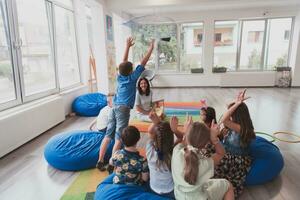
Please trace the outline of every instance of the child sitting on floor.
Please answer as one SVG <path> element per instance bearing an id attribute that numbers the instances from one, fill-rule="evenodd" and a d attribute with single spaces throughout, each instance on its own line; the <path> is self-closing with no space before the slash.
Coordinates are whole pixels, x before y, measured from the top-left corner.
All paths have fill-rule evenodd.
<path id="1" fill-rule="evenodd" d="M 136 145 L 140 138 L 140 132 L 136 127 L 132 126 L 127 126 L 129 127 L 124 128 L 121 135 L 121 139 L 125 147 L 123 149 L 116 151 L 113 155 L 111 160 L 111 164 L 115 167 L 115 175 L 113 179 L 113 183 L 118 184 L 131 184 L 140 185 L 148 180 L 149 176 L 149 172 L 148 165 L 146 160 L 143 156 L 139 155 Z"/>
<path id="2" fill-rule="evenodd" d="M 148 129 L 150 140 L 146 147 L 146 152 L 150 173 L 150 187 L 153 192 L 162 196 L 170 198 L 175 199 L 174 192 L 174 187 L 173 180 L 171 172 L 171 160 L 173 151 L 174 141 L 174 135 L 171 129 L 169 122 L 162 122 L 155 112 L 150 112 L 149 117 L 153 123 Z"/>
<path id="3" fill-rule="evenodd" d="M 184 132 L 185 136 L 182 142 L 174 147 L 171 165 L 172 167 L 172 172 L 174 183 L 174 191 L 176 199 L 197 199 L 201 200 L 214 199 L 221 199 L 230 200 L 234 199 L 233 187 L 231 186 L 230 182 L 225 179 L 212 179 L 214 172 L 214 166 L 219 164 L 225 153 L 225 151 L 220 142 L 217 136 L 219 133 L 218 126 L 213 122 L 210 130 L 205 124 L 198 122 L 193 123 L 190 116 L 185 124 Z M 217 152 L 210 157 L 206 157 L 202 152 L 202 150 L 209 141 L 215 146 L 216 151 Z M 176 127 L 172 128 L 176 130 Z"/>
<path id="4" fill-rule="evenodd" d="M 250 97 L 245 97 L 246 90 L 239 93 L 235 101 L 228 106 L 228 110 L 224 114 L 220 122 L 225 128 L 221 131 L 224 137 L 223 141 L 223 145 L 226 150 L 226 154 L 221 161 L 219 166 L 215 170 L 215 177 L 220 178 L 225 178 L 231 182 L 235 189 L 235 196 L 238 197 L 242 192 L 244 185 L 245 180 L 248 173 L 250 169 L 251 163 L 251 158 L 249 155 L 250 149 L 249 147 L 252 140 L 256 138 L 255 134 L 254 129 L 248 108 L 244 101 Z"/>

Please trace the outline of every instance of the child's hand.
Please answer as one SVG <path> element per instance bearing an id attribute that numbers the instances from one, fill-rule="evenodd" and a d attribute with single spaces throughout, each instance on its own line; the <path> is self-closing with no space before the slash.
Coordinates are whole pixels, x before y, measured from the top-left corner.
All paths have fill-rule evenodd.
<path id="1" fill-rule="evenodd" d="M 149 48 L 152 49 L 154 48 L 155 40 L 156 39 L 152 39 L 150 43 Z"/>
<path id="2" fill-rule="evenodd" d="M 135 44 L 134 41 L 133 37 L 131 37 L 127 38 L 127 42 L 126 40 L 127 47 L 130 47 L 134 45 Z"/>
<path id="3" fill-rule="evenodd" d="M 154 111 L 151 111 L 148 116 L 149 116 L 149 117 L 154 124 L 158 124 L 160 121 L 159 117 L 157 115 Z"/>
<path id="4" fill-rule="evenodd" d="M 170 126 L 172 131 L 175 132 L 177 131 L 178 125 L 178 118 L 176 116 L 172 116 L 172 118 L 170 120 Z"/>
<path id="5" fill-rule="evenodd" d="M 220 133 L 219 127 L 217 123 L 216 125 L 214 119 L 211 124 L 210 131 L 211 134 L 210 137 L 213 144 L 215 141 L 218 141 L 218 136 Z"/>
<path id="6" fill-rule="evenodd" d="M 184 126 L 184 133 L 187 133 L 187 130 L 188 132 L 193 123 L 192 116 L 188 115 L 187 114 L 186 120 Z"/>
<path id="7" fill-rule="evenodd" d="M 251 97 L 245 97 L 246 89 L 242 90 L 244 91 L 240 91 L 236 99 L 235 103 L 240 104 L 244 101 L 250 98 Z"/>

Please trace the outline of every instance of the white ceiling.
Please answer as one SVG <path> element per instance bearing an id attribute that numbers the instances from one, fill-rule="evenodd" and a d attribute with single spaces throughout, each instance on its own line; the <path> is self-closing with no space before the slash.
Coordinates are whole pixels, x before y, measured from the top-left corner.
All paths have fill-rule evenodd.
<path id="1" fill-rule="evenodd" d="M 114 11 L 120 11 L 126 12 L 133 15 L 150 14 L 156 13 L 179 12 L 193 11 L 210 10 L 217 10 L 224 9 L 222 10 L 235 9 L 260 8 L 291 6 L 300 8 L 300 0 L 105 0 L 108 7 Z"/>

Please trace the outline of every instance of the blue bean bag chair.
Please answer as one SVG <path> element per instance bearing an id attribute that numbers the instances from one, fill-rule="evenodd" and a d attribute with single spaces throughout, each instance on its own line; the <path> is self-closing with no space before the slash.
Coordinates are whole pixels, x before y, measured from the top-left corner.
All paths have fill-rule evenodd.
<path id="1" fill-rule="evenodd" d="M 72 104 L 72 109 L 77 115 L 82 116 L 88 116 L 86 117 L 96 116 L 98 115 L 101 109 L 107 105 L 107 99 L 106 95 L 99 93 L 91 93 L 89 94 L 81 95 L 74 100 Z"/>
<path id="2" fill-rule="evenodd" d="M 256 139 L 251 142 L 250 147 L 250 156 L 251 156 L 253 160 L 252 161 L 251 168 L 246 178 L 245 185 L 256 185 L 263 184 L 277 177 L 280 173 L 284 165 L 284 161 L 280 151 L 278 147 L 272 143 L 261 137 L 257 136 L 256 135 Z"/>
<path id="3" fill-rule="evenodd" d="M 146 186 L 129 185 L 121 184 L 113 184 L 113 181 L 114 173 L 109 176 L 101 183 L 98 186 L 95 193 L 94 200 L 145 200 L 168 200 L 168 198 L 165 198 L 155 194 L 155 193 L 150 192 L 149 188 Z"/>
<path id="4" fill-rule="evenodd" d="M 95 168 L 98 158 L 99 150 L 103 137 L 104 139 L 105 132 L 89 131 L 83 130 L 85 131 L 74 131 L 53 136 L 48 142 L 45 147 L 44 152 L 44 156 L 48 163 L 55 168 L 62 170 L 71 171 L 85 170 L 86 169 Z M 105 162 L 107 162 L 111 156 L 114 141 L 111 141 L 107 150 L 105 157 Z"/>

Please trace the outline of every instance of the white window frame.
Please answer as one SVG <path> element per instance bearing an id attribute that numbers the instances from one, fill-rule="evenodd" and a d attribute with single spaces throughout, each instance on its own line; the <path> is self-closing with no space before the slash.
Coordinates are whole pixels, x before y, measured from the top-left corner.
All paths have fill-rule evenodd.
<path id="1" fill-rule="evenodd" d="M 54 41 L 55 63 L 57 71 L 57 81 L 59 86 L 59 90 L 60 92 L 72 89 L 73 88 L 82 85 L 82 77 L 81 72 L 80 59 L 78 45 L 78 39 L 77 35 L 76 21 L 74 9 L 64 5 L 54 0 L 47 0 L 45 1 L 49 1 L 51 5 L 52 18 L 52 22 L 53 28 L 52 26 Z M 62 88 L 60 85 L 59 80 L 59 75 L 58 71 L 60 70 L 58 66 L 57 58 L 57 46 L 58 48 L 56 37 L 56 27 L 55 10 L 55 6 L 65 9 L 72 12 L 74 20 L 73 19 L 74 24 L 75 36 L 76 49 L 77 55 L 77 59 L 79 71 L 79 82 L 77 83 L 75 83 L 67 87 Z"/>
<path id="2" fill-rule="evenodd" d="M 293 33 L 294 29 L 295 17 L 293 16 L 282 16 L 284 17 L 279 17 L 259 18 L 239 19 L 234 19 L 218 20 L 214 20 L 214 30 L 215 28 L 215 24 L 216 22 L 225 21 L 238 21 L 239 26 L 238 29 L 237 47 L 236 64 L 236 69 L 230 72 L 252 72 L 269 71 L 273 71 L 275 70 L 266 69 L 266 62 L 265 57 L 266 59 L 266 53 L 268 45 L 267 42 L 267 38 L 269 30 L 269 25 L 268 20 L 274 19 L 278 19 L 291 18 L 292 20 L 290 34 L 288 52 L 287 64 L 289 67 L 290 61 L 291 48 L 291 44 L 293 37 Z M 264 20 L 265 22 L 265 29 L 263 39 L 261 59 L 261 64 L 259 69 L 252 69 L 254 70 L 248 69 L 240 69 L 240 65 L 241 47 L 242 36 L 243 24 L 244 21 L 253 21 L 255 20 Z M 213 54 L 214 58 L 215 54 Z M 214 63 L 213 66 L 214 68 Z"/>
<path id="3" fill-rule="evenodd" d="M 178 49 L 178 68 L 177 72 L 178 72 L 182 74 L 191 74 L 191 72 L 183 72 L 181 69 L 181 65 L 180 61 L 181 59 L 181 28 L 183 24 L 187 24 L 192 23 L 190 24 L 197 23 L 202 23 L 203 29 L 202 38 L 202 42 L 203 46 L 202 46 L 201 63 L 201 68 L 205 69 L 204 68 L 203 66 L 204 62 L 204 55 L 203 57 L 204 51 L 204 47 L 203 49 L 205 42 L 205 22 L 202 20 L 199 20 L 195 21 L 185 21 L 178 23 L 178 28 L 177 26 L 178 34 L 178 40 L 177 38 L 178 45 L 177 43 Z"/>
<path id="4" fill-rule="evenodd" d="M 23 72 L 22 57 L 21 47 L 22 45 L 21 39 L 19 37 L 18 16 L 17 9 L 16 0 L 11 0 L 12 4 L 12 9 L 14 26 L 13 30 L 14 34 L 13 40 L 16 45 L 13 46 L 15 49 L 17 57 L 16 61 L 19 72 Z M 24 76 L 20 73 L 19 78 L 20 76 L 20 82 L 22 98 L 23 103 L 25 103 L 31 101 L 57 93 L 59 90 L 57 86 L 57 84 L 54 89 L 52 89 L 41 92 L 27 96 L 25 96 L 25 91 Z M 55 70 L 55 74 L 56 76 L 56 71 L 55 62 L 56 58 L 55 55 L 53 51 L 53 39 L 50 39 L 54 36 L 51 36 L 51 27 L 49 27 L 50 44 L 52 49 L 54 69 Z M 47 1 L 44 1 L 46 7 L 46 11 L 47 21 L 50 20 L 51 22 L 51 16 L 49 20 L 48 18 L 49 16 L 47 12 L 48 11 L 47 6 Z M 55 83 L 57 78 L 58 77 L 55 77 Z M 47 25 L 50 25 L 49 21 Z"/>
<path id="5" fill-rule="evenodd" d="M 0 111 L 7 109 L 41 98 L 67 90 L 82 85 L 82 78 L 78 45 L 79 44 L 77 35 L 76 18 L 75 12 L 73 7 L 67 6 L 57 0 L 42 0 L 45 4 L 46 8 L 46 13 L 49 31 L 51 50 L 53 55 L 53 59 L 55 75 L 55 88 L 27 96 L 25 96 L 25 92 L 24 77 L 22 73 L 23 69 L 22 64 L 22 59 L 21 48 L 22 44 L 19 35 L 17 4 L 16 0 L 4 0 L 4 11 L 7 16 L 4 23 L 7 23 L 8 27 L 9 38 L 7 38 L 8 44 L 10 50 L 14 84 L 15 90 L 15 99 L 7 102 L 0 103 Z M 55 10 L 54 6 L 60 7 L 72 12 L 73 14 L 73 18 L 75 34 L 76 49 L 78 65 L 79 75 L 79 82 L 72 85 L 64 88 L 60 88 L 58 73 L 57 56 L 57 46 L 55 24 Z"/>
<path id="6" fill-rule="evenodd" d="M 13 17 L 12 12 L 10 12 L 12 9 L 12 2 L 10 1 L 4 0 L 4 6 L 6 6 L 2 9 L 4 10 L 5 14 L 7 14 L 6 19 L 3 19 L 4 23 L 7 23 L 8 27 L 8 34 L 9 38 L 7 38 L 9 48 L 10 48 L 11 63 L 12 65 L 14 85 L 15 91 L 15 95 L 16 99 L 6 102 L 0 104 L 0 110 L 9 109 L 7 108 L 13 107 L 22 103 L 22 98 L 20 88 L 21 87 L 19 77 L 19 70 L 16 65 L 16 58 L 17 56 L 15 51 L 13 50 L 15 41 L 13 41 L 14 36 L 13 29 L 13 20 L 12 22 Z"/>
<path id="7" fill-rule="evenodd" d="M 212 41 L 215 42 L 215 34 L 216 22 L 223 22 L 230 21 L 234 21 L 238 22 L 237 38 L 236 57 L 235 65 L 235 69 L 234 71 L 236 71 L 237 67 L 239 64 L 240 46 L 240 41 L 241 37 L 240 39 L 241 29 L 242 31 L 241 26 L 240 20 L 234 19 L 227 19 L 225 20 L 215 20 L 214 23 L 214 41 Z M 215 53 L 215 48 L 214 42 L 213 44 L 213 64 L 212 68 L 216 67 L 215 66 L 214 59 L 215 55 L 214 51 Z M 232 71 L 234 70 L 230 70 Z"/>

